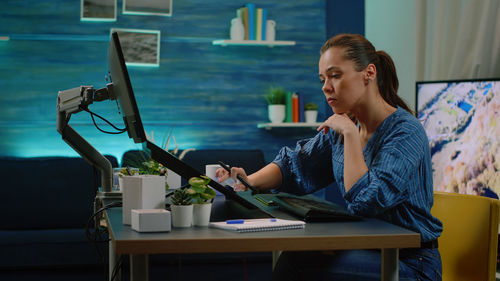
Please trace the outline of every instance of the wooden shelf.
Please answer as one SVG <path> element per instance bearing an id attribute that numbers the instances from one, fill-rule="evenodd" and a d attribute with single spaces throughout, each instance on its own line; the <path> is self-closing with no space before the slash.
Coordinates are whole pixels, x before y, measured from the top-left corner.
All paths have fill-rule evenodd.
<path id="1" fill-rule="evenodd" d="M 294 123 L 290 123 L 286 122 L 288 123 L 261 123 L 257 124 L 257 128 L 263 129 L 270 130 L 274 128 L 305 128 L 316 129 L 320 125 L 323 123 L 308 123 L 302 122 Z"/>
<path id="2" fill-rule="evenodd" d="M 244 46 L 266 46 L 270 47 L 279 46 L 291 46 L 295 45 L 295 41 L 272 41 L 250 40 L 228 40 L 224 39 L 222 40 L 216 40 L 212 41 L 213 46 L 214 45 L 229 46 L 227 45 Z"/>

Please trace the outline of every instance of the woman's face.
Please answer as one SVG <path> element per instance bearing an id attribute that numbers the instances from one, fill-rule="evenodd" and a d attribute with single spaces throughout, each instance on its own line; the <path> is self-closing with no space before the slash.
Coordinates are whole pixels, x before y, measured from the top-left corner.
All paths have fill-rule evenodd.
<path id="1" fill-rule="evenodd" d="M 353 61 L 343 59 L 344 49 L 335 47 L 329 49 L 320 57 L 319 64 L 319 77 L 323 86 L 322 89 L 329 105 L 336 114 L 350 113 L 359 103 L 365 92 L 365 76 L 364 71 L 358 72 L 355 70 Z"/>

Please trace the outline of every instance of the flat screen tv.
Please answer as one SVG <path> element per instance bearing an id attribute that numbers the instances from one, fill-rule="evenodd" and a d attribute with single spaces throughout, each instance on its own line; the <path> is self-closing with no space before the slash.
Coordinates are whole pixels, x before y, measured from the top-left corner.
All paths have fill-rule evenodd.
<path id="1" fill-rule="evenodd" d="M 117 32 L 112 32 L 108 50 L 108 64 L 110 79 L 113 84 L 113 95 L 116 99 L 130 138 L 136 143 L 142 143 L 145 148 L 150 152 L 152 158 L 163 165 L 186 179 L 202 175 L 203 174 L 189 165 L 153 143 L 147 140 L 139 110 L 131 84 Z M 227 199 L 232 200 L 249 209 L 258 209 L 255 205 L 241 196 L 230 187 L 224 186 L 212 180 L 208 185 L 224 194 Z"/>
<path id="2" fill-rule="evenodd" d="M 430 144 L 433 170 L 434 190 L 496 197 L 500 192 L 500 79 L 433 81 L 422 81 L 416 83 L 416 114 L 426 131 Z"/>

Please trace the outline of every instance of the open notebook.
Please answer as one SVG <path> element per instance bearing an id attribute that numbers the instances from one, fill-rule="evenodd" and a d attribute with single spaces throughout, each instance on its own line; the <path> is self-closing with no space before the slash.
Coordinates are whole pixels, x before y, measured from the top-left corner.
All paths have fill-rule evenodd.
<path id="1" fill-rule="evenodd" d="M 211 227 L 234 231 L 239 232 L 248 232 L 271 231 L 291 229 L 297 229 L 304 228 L 306 223 L 302 221 L 296 220 L 288 220 L 271 218 L 265 218 L 263 219 L 248 219 L 235 221 L 235 220 L 230 221 L 212 222 L 208 225 Z"/>

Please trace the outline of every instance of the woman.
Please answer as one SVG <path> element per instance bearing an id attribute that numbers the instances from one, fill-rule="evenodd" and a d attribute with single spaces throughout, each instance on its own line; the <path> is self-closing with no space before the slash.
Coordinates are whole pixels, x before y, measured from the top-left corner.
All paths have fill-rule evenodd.
<path id="1" fill-rule="evenodd" d="M 442 230 L 442 223 L 430 214 L 433 201 L 432 169 L 428 141 L 423 128 L 404 102 L 397 94 L 398 80 L 394 64 L 389 55 L 383 51 L 376 51 L 372 44 L 361 35 L 342 34 L 329 39 L 320 50 L 319 75 L 325 97 L 334 114 L 318 127 L 319 132 L 314 138 L 299 141 L 295 149 L 283 148 L 273 162 L 248 177 L 243 169 L 233 167 L 230 174 L 219 168 L 217 175 L 221 181 L 240 175 L 252 185 L 263 191 L 274 189 L 285 192 L 300 194 L 311 193 L 335 181 L 346 201 L 348 210 L 352 213 L 366 217 L 374 217 L 419 233 L 423 242 L 421 248 L 400 250 L 399 274 L 401 280 L 441 280 L 441 260 L 436 241 Z M 273 273 L 273 280 L 380 280 L 380 250 L 349 250 L 330 253 L 318 252 L 285 252 L 280 256 Z M 245 187 L 238 183 L 234 188 L 241 191 Z"/>

